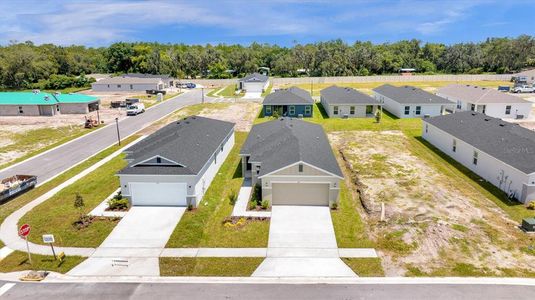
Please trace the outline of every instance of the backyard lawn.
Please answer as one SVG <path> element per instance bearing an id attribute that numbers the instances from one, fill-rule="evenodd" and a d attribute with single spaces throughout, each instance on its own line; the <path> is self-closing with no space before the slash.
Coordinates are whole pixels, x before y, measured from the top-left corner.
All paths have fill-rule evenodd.
<path id="1" fill-rule="evenodd" d="M 235 98 L 242 98 L 245 93 L 236 94 L 236 88 L 237 88 L 236 84 L 232 84 L 222 88 L 215 89 L 208 93 L 207 96 L 212 97 L 216 97 Z"/>
<path id="2" fill-rule="evenodd" d="M 0 273 L 4 273 L 28 270 L 43 270 L 61 273 L 65 273 L 86 259 L 78 256 L 67 256 L 61 264 L 58 260 L 54 260 L 54 256 L 49 256 L 33 254 L 31 256 L 32 260 L 32 264 L 29 263 L 27 252 L 15 251 L 2 260 L 0 264 Z"/>
<path id="3" fill-rule="evenodd" d="M 230 203 L 229 194 L 238 193 L 242 180 L 239 151 L 246 137 L 246 132 L 236 132 L 236 141 L 234 147 L 211 184 L 198 208 L 191 211 L 186 211 L 167 243 L 166 247 L 171 248 L 194 247 L 230 247 L 234 248 L 247 247 L 267 247 L 269 221 L 248 220 L 242 227 L 224 226 L 223 221 L 231 215 L 233 207 Z"/>
<path id="4" fill-rule="evenodd" d="M 250 258 L 246 257 L 236 258 L 215 258 L 160 258 L 160 272 L 161 276 L 218 276 L 247 277 L 251 275 L 264 259 L 265 258 Z"/>

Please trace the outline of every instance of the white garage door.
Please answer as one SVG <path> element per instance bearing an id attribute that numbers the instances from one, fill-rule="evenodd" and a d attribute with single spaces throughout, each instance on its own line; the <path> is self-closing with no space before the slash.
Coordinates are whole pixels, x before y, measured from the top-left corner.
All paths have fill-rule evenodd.
<path id="1" fill-rule="evenodd" d="M 272 183 L 272 205 L 301 205 L 324 206 L 329 206 L 329 184 L 309 183 Z"/>
<path id="2" fill-rule="evenodd" d="M 130 190 L 132 201 L 132 205 L 137 206 L 186 206 L 187 202 L 186 198 L 187 192 L 187 188 L 185 183 L 130 183 Z"/>

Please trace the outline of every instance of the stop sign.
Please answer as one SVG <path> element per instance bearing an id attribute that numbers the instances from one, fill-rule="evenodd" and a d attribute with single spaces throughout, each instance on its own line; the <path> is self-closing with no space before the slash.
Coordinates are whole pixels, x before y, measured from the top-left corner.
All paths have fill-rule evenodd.
<path id="1" fill-rule="evenodd" d="M 27 224 L 25 224 L 21 226 L 19 230 L 19 235 L 22 237 L 27 237 L 29 235 L 31 227 Z"/>

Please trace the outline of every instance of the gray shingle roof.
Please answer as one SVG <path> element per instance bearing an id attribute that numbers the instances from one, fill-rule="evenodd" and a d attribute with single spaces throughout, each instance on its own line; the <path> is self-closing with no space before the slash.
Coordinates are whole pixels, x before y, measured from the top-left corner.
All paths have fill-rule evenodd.
<path id="1" fill-rule="evenodd" d="M 522 127 L 517 124 L 509 123 L 497 118 L 490 117 L 484 114 L 468 111 L 424 119 L 424 121 L 429 123 L 459 139 L 515 168 L 527 174 L 535 173 L 535 132 Z"/>
<path id="2" fill-rule="evenodd" d="M 162 82 L 161 78 L 150 78 L 128 77 L 119 77 L 121 76 L 117 77 L 105 78 L 91 84 L 101 85 L 110 84 L 158 84 Z"/>
<path id="3" fill-rule="evenodd" d="M 240 154 L 250 155 L 250 161 L 255 162 L 261 162 L 261 168 L 259 177 L 298 162 L 302 161 L 341 177 L 343 177 L 342 173 L 335 158 L 325 133 L 320 125 L 311 123 L 297 119 L 287 118 L 282 118 L 277 120 L 267 122 L 255 125 L 250 132 L 246 141 L 241 149 Z"/>
<path id="4" fill-rule="evenodd" d="M 287 89 L 280 89 L 266 96 L 263 102 L 263 105 L 300 105 L 313 104 L 314 100 L 313 99 L 308 92 L 302 89 L 296 87 L 292 87 Z"/>
<path id="5" fill-rule="evenodd" d="M 254 72 L 256 73 L 249 74 L 239 80 L 239 81 L 246 82 L 267 82 L 269 78 L 268 76 L 258 73 Z"/>
<path id="6" fill-rule="evenodd" d="M 395 101 L 402 104 L 454 104 L 454 103 L 446 99 L 418 88 L 410 86 L 404 86 L 398 87 L 387 84 L 385 84 L 372 90 Z"/>
<path id="7" fill-rule="evenodd" d="M 138 143 L 127 149 L 128 154 L 127 159 L 134 160 L 130 164 L 118 173 L 122 174 L 191 175 L 198 174 L 205 164 L 212 156 L 225 139 L 233 132 L 234 123 L 227 122 L 198 116 L 192 116 L 169 124 L 157 131 Z M 165 159 L 175 162 L 182 166 L 146 166 L 138 164 L 155 156 L 160 156 Z"/>
<path id="8" fill-rule="evenodd" d="M 321 96 L 324 102 L 330 105 L 343 104 L 349 104 L 372 105 L 378 105 L 381 103 L 372 97 L 363 93 L 352 88 L 344 87 L 340 87 L 333 85 L 320 91 Z"/>
<path id="9" fill-rule="evenodd" d="M 125 73 L 127 74 L 123 74 L 122 77 L 131 78 L 160 78 L 163 80 L 171 79 L 171 75 L 155 74 L 136 73 Z"/>
<path id="10" fill-rule="evenodd" d="M 495 89 L 491 88 L 481 87 L 470 85 L 453 84 L 437 89 L 437 94 L 442 94 L 442 95 L 456 98 L 466 102 L 477 104 L 479 103 L 483 104 L 488 103 L 529 103 L 529 101 L 524 100 L 516 96 L 501 92 Z"/>

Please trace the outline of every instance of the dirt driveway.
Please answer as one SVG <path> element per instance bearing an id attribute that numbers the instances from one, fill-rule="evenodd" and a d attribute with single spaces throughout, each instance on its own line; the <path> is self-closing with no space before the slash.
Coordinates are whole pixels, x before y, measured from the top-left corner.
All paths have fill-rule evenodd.
<path id="1" fill-rule="evenodd" d="M 535 257 L 532 249 L 533 237 L 529 237 L 516 228 L 517 222 L 513 221 L 501 209 L 470 185 L 458 178 L 440 173 L 432 163 L 414 154 L 414 146 L 403 133 L 396 131 L 371 132 L 366 130 L 340 133 L 330 133 L 329 137 L 336 152 L 342 153 L 353 170 L 344 169 L 346 180 L 353 175 L 357 176 L 363 184 L 365 199 L 364 205 L 369 209 L 369 213 L 362 212 L 363 218 L 367 224 L 370 236 L 376 242 L 382 261 L 386 276 L 421 275 L 448 276 L 454 275 L 463 276 L 533 276 L 535 271 Z M 385 220 L 381 222 L 381 202 L 385 205 Z M 348 181 L 356 195 L 356 187 Z"/>

